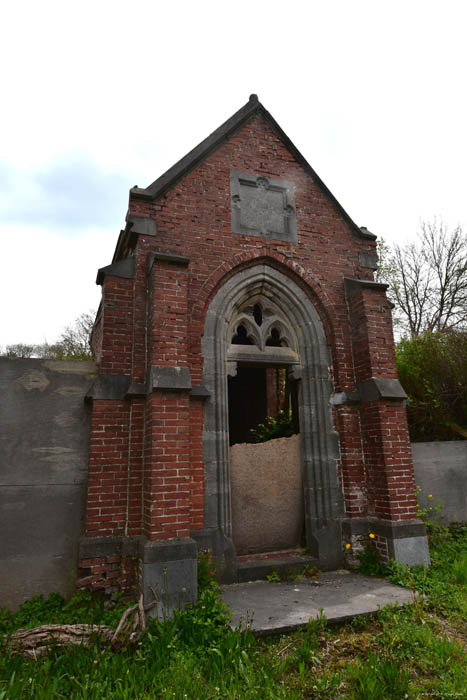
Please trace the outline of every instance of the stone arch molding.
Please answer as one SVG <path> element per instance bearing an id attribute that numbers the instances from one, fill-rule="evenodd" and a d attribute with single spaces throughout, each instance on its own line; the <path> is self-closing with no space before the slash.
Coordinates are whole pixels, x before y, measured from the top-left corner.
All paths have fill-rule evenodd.
<path id="1" fill-rule="evenodd" d="M 295 350 L 297 347 L 297 340 L 293 329 L 290 325 L 289 320 L 284 314 L 280 306 L 260 291 L 257 295 L 251 296 L 234 312 L 230 321 L 228 333 L 233 336 L 238 326 L 243 325 L 247 328 L 254 342 L 260 350 L 264 351 L 265 347 L 273 329 L 278 329 L 285 344 Z M 255 310 L 258 306 L 261 311 L 261 319 L 257 319 L 255 315 Z"/>
<path id="2" fill-rule="evenodd" d="M 274 365 L 282 364 L 290 367 L 295 375 L 300 371 L 300 362 L 297 337 L 293 327 L 280 305 L 266 294 L 264 288 L 256 290 L 249 288 L 246 298 L 239 300 L 234 309 L 228 323 L 225 341 L 227 349 L 227 372 L 229 376 L 235 376 L 237 361 L 243 361 Z M 246 338 L 251 345 L 243 345 L 233 344 L 234 337 L 238 335 L 240 329 L 243 329 Z M 258 318 L 257 309 L 261 318 Z"/>
<path id="3" fill-rule="evenodd" d="M 332 425 L 330 399 L 332 388 L 329 376 L 329 356 L 323 325 L 314 306 L 304 291 L 285 274 L 265 263 L 238 271 L 221 286 L 209 305 L 205 319 L 202 352 L 204 361 L 203 382 L 211 397 L 205 403 L 203 442 L 205 469 L 205 534 L 210 533 L 217 543 L 213 549 L 231 549 L 232 523 L 231 509 L 228 420 L 228 373 L 234 373 L 236 362 L 247 359 L 243 353 L 255 353 L 255 362 L 261 354 L 265 363 L 272 362 L 270 353 L 274 353 L 275 363 L 288 366 L 299 382 L 298 399 L 301 445 L 306 534 L 308 546 L 321 565 L 329 567 L 338 565 L 341 559 L 340 521 L 343 516 L 343 501 L 337 474 L 338 441 Z M 241 322 L 247 325 L 247 330 L 253 337 L 254 345 L 231 345 L 232 334 Z M 283 347 L 266 347 L 266 337 L 275 325 L 284 340 Z M 264 328 L 254 325 L 252 308 L 259 303 L 265 312 Z"/>

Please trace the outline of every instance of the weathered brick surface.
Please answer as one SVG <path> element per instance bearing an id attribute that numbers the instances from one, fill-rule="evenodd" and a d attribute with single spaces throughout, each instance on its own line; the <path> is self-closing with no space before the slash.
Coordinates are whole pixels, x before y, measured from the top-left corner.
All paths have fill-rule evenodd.
<path id="1" fill-rule="evenodd" d="M 101 373 L 131 375 L 133 352 L 132 343 L 133 339 L 134 297 L 134 280 L 108 276 L 104 281 L 102 304 L 103 308 L 102 321 L 102 350 L 100 362 L 100 369 Z"/>
<path id="2" fill-rule="evenodd" d="M 382 401 L 366 403 L 361 409 L 362 434 L 364 455 L 367 472 L 368 501 L 370 514 L 389 520 L 400 520 L 416 518 L 416 504 L 412 457 L 406 420 L 405 408 L 400 402 Z"/>
<path id="3" fill-rule="evenodd" d="M 334 410 L 334 422 L 340 438 L 340 484 L 343 490 L 348 515 L 352 517 L 363 517 L 368 515 L 367 475 L 364 455 L 362 449 L 362 439 L 359 408 L 355 406 L 344 405 Z"/>
<path id="4" fill-rule="evenodd" d="M 94 400 L 92 413 L 88 475 L 88 492 L 86 522 L 86 536 L 96 536 L 124 535 L 127 524 L 129 458 L 129 432 L 130 402 L 125 401 Z"/>
<path id="5" fill-rule="evenodd" d="M 190 526 L 190 470 L 189 447 L 189 400 L 187 395 L 174 392 L 157 392 L 151 396 L 147 406 L 146 435 L 146 466 L 143 493 L 143 526 L 145 534 L 151 539 L 164 539 L 189 536 Z"/>
<path id="6" fill-rule="evenodd" d="M 363 290 L 349 300 L 349 313 L 351 325 L 351 335 L 354 352 L 355 377 L 358 382 L 372 377 L 379 378 L 397 378 L 390 307 L 384 292 L 379 290 Z"/>
<path id="7" fill-rule="evenodd" d="M 77 588 L 85 589 L 95 592 L 103 593 L 107 596 L 117 593 L 123 594 L 127 599 L 133 599 L 137 593 L 137 584 L 138 578 L 137 563 L 133 557 L 125 557 L 121 556 L 113 557 L 98 557 L 90 560 L 86 559 L 80 561 L 78 573 Z"/>

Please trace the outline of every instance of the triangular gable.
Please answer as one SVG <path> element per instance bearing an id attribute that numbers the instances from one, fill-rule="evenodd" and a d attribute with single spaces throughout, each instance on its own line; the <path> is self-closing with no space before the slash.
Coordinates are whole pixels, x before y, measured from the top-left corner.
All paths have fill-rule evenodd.
<path id="1" fill-rule="evenodd" d="M 363 227 L 358 227 L 286 134 L 272 116 L 259 101 L 257 95 L 252 94 L 246 104 L 199 144 L 150 185 L 146 188 L 133 187 L 130 191 L 130 199 L 154 200 L 163 194 L 188 172 L 215 150 L 232 134 L 236 131 L 254 115 L 259 113 L 271 127 L 289 151 L 340 213 L 357 235 L 366 239 L 376 240 L 376 236 Z"/>

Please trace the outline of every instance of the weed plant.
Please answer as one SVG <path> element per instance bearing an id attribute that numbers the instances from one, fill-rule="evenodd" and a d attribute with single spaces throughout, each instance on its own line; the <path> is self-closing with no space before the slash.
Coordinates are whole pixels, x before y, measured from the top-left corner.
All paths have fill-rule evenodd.
<path id="1" fill-rule="evenodd" d="M 385 565 L 382 561 L 379 553 L 377 549 L 369 545 L 357 553 L 359 564 L 357 567 L 358 572 L 368 576 L 384 576 L 387 570 Z"/>
<path id="2" fill-rule="evenodd" d="M 266 417 L 263 423 L 258 424 L 255 428 L 250 430 L 251 438 L 252 442 L 257 443 L 265 442 L 273 439 L 285 437 L 290 437 L 297 432 L 294 423 L 291 409 L 287 410 L 280 410 L 276 417 L 270 416 Z"/>

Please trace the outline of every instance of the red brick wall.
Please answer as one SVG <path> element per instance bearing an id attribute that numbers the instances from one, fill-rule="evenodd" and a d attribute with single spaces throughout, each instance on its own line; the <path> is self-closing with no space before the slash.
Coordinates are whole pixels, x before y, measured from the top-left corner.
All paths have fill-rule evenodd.
<path id="1" fill-rule="evenodd" d="M 86 519 L 86 535 L 96 537 L 126 534 L 128 495 L 129 454 L 128 456 L 130 403 L 125 401 L 94 400 L 92 413 L 88 475 L 88 493 Z"/>
<path id="2" fill-rule="evenodd" d="M 188 298 L 187 300 L 188 272 L 186 266 L 181 266 L 168 262 L 162 262 L 158 260 L 154 262 L 151 276 L 152 282 L 150 308 L 150 327 L 149 331 L 150 339 L 148 358 L 148 362 L 153 365 L 164 365 L 182 367 L 187 366 Z"/>
<path id="3" fill-rule="evenodd" d="M 130 279 L 125 279 L 109 276 L 105 278 L 103 289 L 103 318 L 102 333 L 103 337 L 100 373 L 131 375 L 133 364 L 133 313 L 134 281 Z"/>
<path id="4" fill-rule="evenodd" d="M 128 459 L 127 510 L 127 514 L 125 526 L 125 535 L 132 536 L 141 534 L 142 510 L 142 493 L 144 474 L 144 444 L 145 400 L 141 398 L 131 399 L 130 407 L 129 426 L 130 426 L 129 441 L 130 449 Z"/>
<path id="5" fill-rule="evenodd" d="M 146 466 L 143 490 L 143 530 L 150 539 L 164 539 L 189 536 L 190 526 L 190 497 L 191 487 L 190 483 L 189 434 L 189 400 L 187 394 L 160 391 L 152 394 L 147 403 L 146 436 Z"/>
<path id="6" fill-rule="evenodd" d="M 190 526 L 192 530 L 202 529 L 203 525 L 204 478 L 203 443 L 202 445 L 203 425 L 203 401 L 199 399 L 190 401 L 190 441 L 189 450 L 191 504 L 190 511 L 191 521 Z"/>
<path id="7" fill-rule="evenodd" d="M 341 485 L 345 499 L 347 513 L 351 517 L 364 517 L 368 515 L 367 475 L 364 455 L 362 449 L 362 438 L 360 418 L 360 413 L 358 407 L 351 405 L 343 405 L 334 409 L 334 423 L 340 439 L 340 461 L 339 459 Z"/>
<path id="8" fill-rule="evenodd" d="M 372 377 L 397 378 L 395 355 L 390 307 L 384 292 L 376 289 L 363 289 L 360 293 L 356 293 L 349 301 L 349 310 L 355 369 L 355 376 L 357 381 L 364 380 Z"/>
<path id="9" fill-rule="evenodd" d="M 416 518 L 416 502 L 412 458 L 407 426 L 405 409 L 401 402 L 387 401 L 376 401 L 364 404 L 361 409 L 363 442 L 365 461 L 367 468 L 367 483 L 370 512 L 378 517 L 390 520 L 399 520 Z"/>

